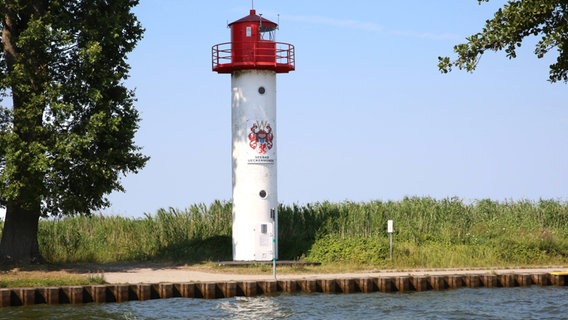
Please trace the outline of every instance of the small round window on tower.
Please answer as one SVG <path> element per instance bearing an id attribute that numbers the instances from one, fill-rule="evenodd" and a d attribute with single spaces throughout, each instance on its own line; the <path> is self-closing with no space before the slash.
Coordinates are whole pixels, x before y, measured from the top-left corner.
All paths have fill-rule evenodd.
<path id="1" fill-rule="evenodd" d="M 259 94 L 263 95 L 261 94 L 263 94 L 267 91 L 266 90 L 262 85 L 261 88 L 260 86 L 258 90 Z"/>
<path id="2" fill-rule="evenodd" d="M 267 196 L 267 192 L 265 190 L 261 190 L 259 193 L 259 196 L 263 199 L 265 199 Z"/>

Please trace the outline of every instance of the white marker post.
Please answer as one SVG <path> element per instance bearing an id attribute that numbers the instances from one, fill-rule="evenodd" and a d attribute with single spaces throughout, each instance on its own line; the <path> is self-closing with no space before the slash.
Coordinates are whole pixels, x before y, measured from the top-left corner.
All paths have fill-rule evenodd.
<path id="1" fill-rule="evenodd" d="M 390 259 L 392 262 L 393 258 L 393 240 L 392 236 L 393 230 L 393 220 L 388 220 L 387 223 L 387 230 L 389 234 L 390 242 Z"/>

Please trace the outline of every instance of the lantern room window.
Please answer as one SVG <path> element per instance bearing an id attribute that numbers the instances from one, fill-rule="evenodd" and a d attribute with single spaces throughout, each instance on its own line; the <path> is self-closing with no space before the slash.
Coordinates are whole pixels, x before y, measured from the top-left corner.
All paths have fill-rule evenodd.
<path id="1" fill-rule="evenodd" d="M 275 41 L 275 34 L 276 28 L 272 27 L 266 27 L 261 24 L 260 29 L 260 39 L 263 40 Z"/>

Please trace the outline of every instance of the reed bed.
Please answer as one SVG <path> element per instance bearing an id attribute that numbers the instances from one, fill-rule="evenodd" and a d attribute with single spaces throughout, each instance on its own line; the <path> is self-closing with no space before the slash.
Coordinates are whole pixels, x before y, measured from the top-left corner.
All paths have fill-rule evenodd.
<path id="1" fill-rule="evenodd" d="M 486 199 L 467 204 L 458 198 L 438 199 L 414 197 L 395 202 L 345 203 L 324 203 L 322 210 L 330 212 L 330 218 L 320 231 L 307 256 L 309 260 L 333 263 L 338 261 L 364 263 L 382 267 L 423 267 L 427 268 L 540 265 L 563 264 L 568 261 L 568 203 L 552 200 L 499 202 Z M 394 220 L 393 261 L 390 257 L 386 220 Z M 374 252 L 374 256 L 367 253 Z"/>
<path id="2" fill-rule="evenodd" d="M 326 202 L 301 205 L 279 205 L 279 245 L 280 259 L 302 259 L 330 264 L 336 263 L 366 265 L 377 267 L 410 268 L 508 266 L 564 264 L 568 262 L 568 203 L 555 200 L 497 202 L 487 199 L 466 203 L 458 198 L 436 199 L 425 197 L 408 197 L 398 201 L 345 202 L 337 203 Z M 138 219 L 113 216 L 94 215 L 41 220 L 40 224 L 39 239 L 42 252 L 49 261 L 56 263 L 91 262 L 103 263 L 129 261 L 164 260 L 185 263 L 231 259 L 231 202 L 216 201 L 210 205 L 198 204 L 183 210 L 172 208 L 159 210 L 153 215 L 147 214 Z M 390 259 L 387 220 L 394 220 L 393 246 L 393 260 Z"/>
<path id="3" fill-rule="evenodd" d="M 173 208 L 158 210 L 155 215 L 145 214 L 143 218 L 136 219 L 113 216 L 108 217 L 100 215 L 68 217 L 60 219 L 50 219 L 41 221 L 39 231 L 40 248 L 48 261 L 59 263 L 90 262 L 105 263 L 127 261 L 144 261 L 158 259 L 165 260 L 182 261 L 212 260 L 231 255 L 231 203 L 217 201 L 208 206 L 201 204 L 191 206 L 184 211 Z"/>

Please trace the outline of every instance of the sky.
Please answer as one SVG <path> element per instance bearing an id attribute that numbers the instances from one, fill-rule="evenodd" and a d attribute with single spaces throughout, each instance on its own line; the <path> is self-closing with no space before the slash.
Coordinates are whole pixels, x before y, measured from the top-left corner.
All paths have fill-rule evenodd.
<path id="1" fill-rule="evenodd" d="M 275 40 L 293 44 L 296 49 L 296 71 L 279 75 L 277 92 L 278 196 L 282 204 L 300 204 L 327 201 L 395 201 L 414 196 L 440 198 L 456 197 L 468 202 L 486 198 L 501 201 L 552 199 L 568 200 L 568 84 L 548 82 L 549 65 L 556 60 L 556 52 L 540 60 L 533 54 L 536 38 L 527 39 L 519 50 L 517 59 L 509 60 L 503 52 L 484 54 L 475 73 L 456 70 L 444 76 L 437 68 L 437 56 L 453 56 L 453 46 L 482 29 L 484 22 L 507 1 L 497 0 L 479 5 L 476 0 L 399 1 L 365 0 L 342 2 L 291 0 L 256 0 L 253 7 L 265 18 L 280 23 Z M 145 168 L 122 179 L 126 192 L 110 194 L 112 206 L 101 211 L 105 214 L 137 217 L 154 213 L 161 208 L 183 209 L 195 204 L 231 199 L 231 108 L 230 75 L 218 74 L 211 71 L 211 48 L 214 44 L 231 41 L 228 23 L 248 15 L 253 1 L 227 0 L 205 1 L 168 0 L 141 0 L 135 12 L 146 30 L 144 38 L 129 56 L 131 70 L 127 85 L 136 91 L 138 109 L 142 118 L 135 141 L 151 159 Z"/>

